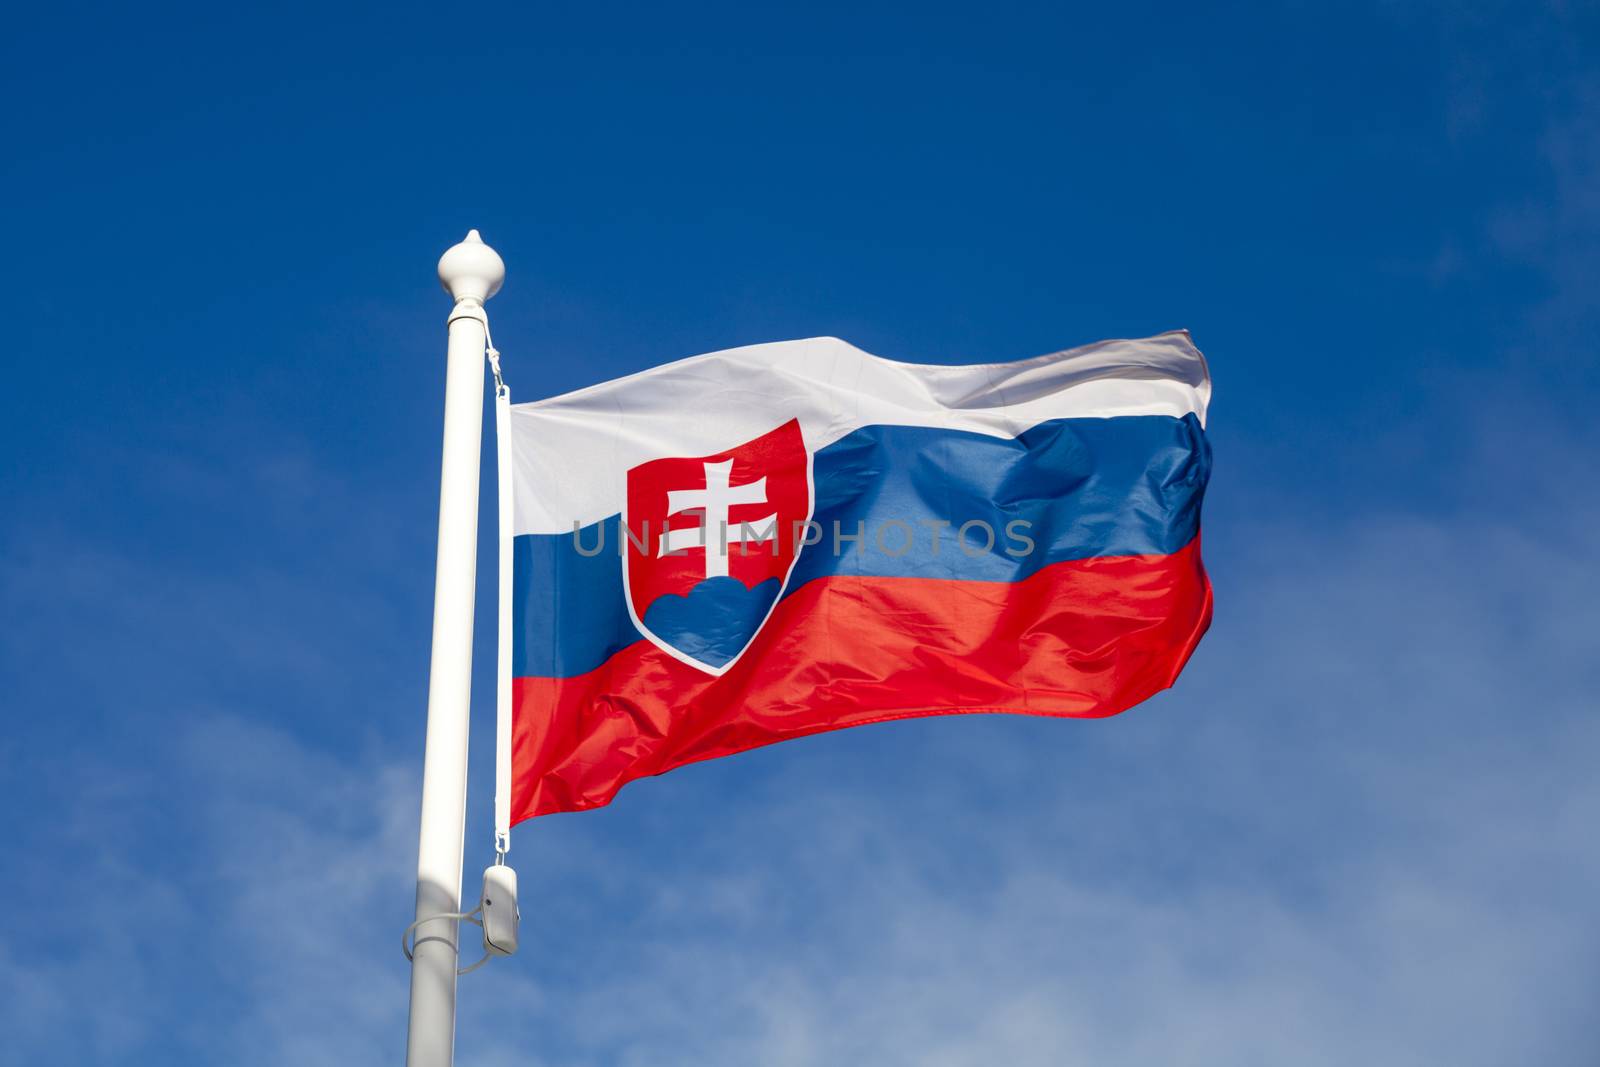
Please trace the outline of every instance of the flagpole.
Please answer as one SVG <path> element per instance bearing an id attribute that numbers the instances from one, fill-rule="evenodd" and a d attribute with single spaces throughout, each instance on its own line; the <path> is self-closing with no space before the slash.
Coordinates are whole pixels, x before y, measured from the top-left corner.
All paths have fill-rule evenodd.
<path id="1" fill-rule="evenodd" d="M 458 921 L 431 917 L 460 912 L 466 794 L 479 484 L 486 330 L 482 303 L 497 292 L 505 275 L 502 259 L 473 230 L 439 259 L 438 278 L 456 302 L 449 318 L 438 547 L 420 827 L 415 919 L 419 920 L 413 954 L 407 1052 L 407 1067 L 449 1067 L 453 1060 L 458 956 Z"/>

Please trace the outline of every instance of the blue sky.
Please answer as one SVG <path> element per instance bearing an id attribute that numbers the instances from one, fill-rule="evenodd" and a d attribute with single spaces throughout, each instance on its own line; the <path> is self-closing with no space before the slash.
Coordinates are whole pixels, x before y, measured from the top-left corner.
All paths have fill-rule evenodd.
<path id="1" fill-rule="evenodd" d="M 489 307 L 512 386 L 524 400 L 727 345 L 831 333 L 889 358 L 950 363 L 1018 358 L 1102 338 L 1189 327 L 1213 365 L 1215 473 L 1204 522 L 1218 621 L 1177 689 L 1108 722 L 982 717 L 884 725 L 795 742 L 633 785 L 606 811 L 538 820 L 515 835 L 524 896 L 523 952 L 463 980 L 458 1051 L 471 1064 L 1590 1064 L 1598 1056 L 1600 711 L 1600 517 L 1593 410 L 1600 399 L 1600 12 L 1591 4 L 1386 4 L 474 8 L 33 7 L 9 13 L 0 56 L 6 98 L 3 445 L 0 802 L 10 814 L 0 861 L 0 1031 L 17 1063 L 396 1063 L 404 1042 L 406 967 L 397 943 L 412 907 L 447 304 L 432 275 L 437 254 L 474 226 L 507 258 L 508 284 Z M 481 574 L 468 884 L 489 855 L 492 573 Z"/>

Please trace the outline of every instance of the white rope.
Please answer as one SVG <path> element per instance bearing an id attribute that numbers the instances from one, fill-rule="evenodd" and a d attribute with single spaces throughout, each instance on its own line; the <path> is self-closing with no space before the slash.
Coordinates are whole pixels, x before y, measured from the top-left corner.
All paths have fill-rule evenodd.
<path id="1" fill-rule="evenodd" d="M 494 806 L 494 829 L 496 862 L 501 864 L 509 851 L 512 721 L 511 674 L 512 670 L 513 522 L 514 497 L 511 464 L 510 394 L 501 374 L 498 349 L 494 348 L 485 317 L 486 352 L 495 382 L 496 443 L 497 447 L 498 583 L 497 607 L 496 766 Z"/>

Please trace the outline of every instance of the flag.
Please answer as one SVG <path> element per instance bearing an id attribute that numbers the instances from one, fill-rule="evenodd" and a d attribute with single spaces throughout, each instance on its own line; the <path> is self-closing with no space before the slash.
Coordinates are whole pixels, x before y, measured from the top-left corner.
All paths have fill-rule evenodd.
<path id="1" fill-rule="evenodd" d="M 954 367 L 882 360 L 833 337 L 764 344 L 698 356 L 508 411 L 513 494 L 511 820 L 606 805 L 626 782 L 692 763 L 826 730 L 909 717 L 978 711 L 1089 718 L 1119 713 L 1173 683 L 1211 621 L 1211 590 L 1200 556 L 1200 510 L 1211 461 L 1203 424 L 1211 387 L 1205 362 L 1186 332 L 1111 341 L 1018 362 Z"/>

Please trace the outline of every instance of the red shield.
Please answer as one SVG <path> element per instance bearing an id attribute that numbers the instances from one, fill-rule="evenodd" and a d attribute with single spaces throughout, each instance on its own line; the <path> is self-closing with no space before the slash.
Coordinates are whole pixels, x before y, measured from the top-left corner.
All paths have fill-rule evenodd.
<path id="1" fill-rule="evenodd" d="M 796 419 L 728 451 L 705 456 L 660 458 L 638 465 L 628 472 L 625 512 L 624 586 L 632 619 L 646 637 L 677 658 L 711 674 L 722 674 L 747 648 L 772 611 L 790 576 L 813 505 L 811 461 Z"/>

